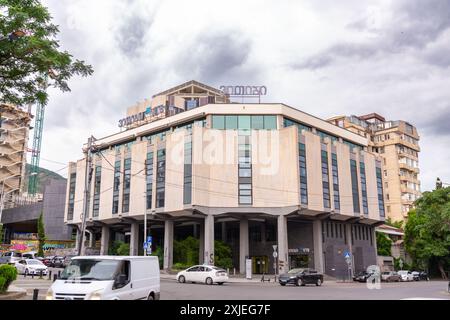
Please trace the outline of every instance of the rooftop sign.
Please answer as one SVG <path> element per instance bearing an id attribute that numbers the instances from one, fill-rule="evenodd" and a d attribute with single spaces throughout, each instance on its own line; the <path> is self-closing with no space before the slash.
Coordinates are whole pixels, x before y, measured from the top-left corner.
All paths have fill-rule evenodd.
<path id="1" fill-rule="evenodd" d="M 258 97 L 267 95 L 267 87 L 263 86 L 221 86 L 220 89 L 225 95 L 232 96 L 254 96 Z"/>

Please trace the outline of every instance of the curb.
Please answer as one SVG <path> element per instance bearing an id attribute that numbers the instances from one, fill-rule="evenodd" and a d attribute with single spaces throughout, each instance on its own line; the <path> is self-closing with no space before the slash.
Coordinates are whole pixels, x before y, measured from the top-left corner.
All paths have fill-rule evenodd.
<path id="1" fill-rule="evenodd" d="M 27 294 L 28 293 L 21 291 L 23 292 L 9 292 L 4 295 L 0 295 L 0 300 L 8 301 L 13 300 L 17 300 L 22 298 L 26 296 Z"/>

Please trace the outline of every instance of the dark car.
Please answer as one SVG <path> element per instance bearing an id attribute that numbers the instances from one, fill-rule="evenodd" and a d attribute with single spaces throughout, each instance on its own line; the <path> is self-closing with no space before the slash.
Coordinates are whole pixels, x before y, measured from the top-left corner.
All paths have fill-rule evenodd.
<path id="1" fill-rule="evenodd" d="M 56 256 L 51 260 L 50 265 L 51 267 L 58 268 L 63 268 L 65 267 L 64 262 L 64 257 L 58 256 Z"/>
<path id="2" fill-rule="evenodd" d="M 367 282 L 367 281 L 373 274 L 374 273 L 369 273 L 365 271 L 363 271 L 357 274 L 353 277 L 353 280 L 359 282 Z"/>
<path id="3" fill-rule="evenodd" d="M 414 279 L 414 281 L 421 281 L 421 280 L 425 281 L 429 281 L 429 277 L 427 273 L 423 271 L 419 272 L 417 271 L 413 271 L 415 272 L 412 272 Z"/>
<path id="4" fill-rule="evenodd" d="M 323 275 L 314 270 L 306 268 L 298 268 L 290 270 L 288 273 L 279 276 L 279 282 L 281 286 L 285 286 L 287 284 L 293 284 L 297 286 L 304 286 L 307 284 L 314 284 L 317 286 L 321 286 L 323 282 Z"/>

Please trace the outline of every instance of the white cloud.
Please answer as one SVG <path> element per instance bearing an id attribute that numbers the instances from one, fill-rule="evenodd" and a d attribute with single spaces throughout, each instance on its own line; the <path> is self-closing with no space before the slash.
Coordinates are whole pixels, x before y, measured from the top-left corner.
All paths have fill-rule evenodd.
<path id="1" fill-rule="evenodd" d="M 90 134 L 100 137 L 117 131 L 117 120 L 124 114 L 127 107 L 164 89 L 191 79 L 207 82 L 214 86 L 237 83 L 265 84 L 269 89 L 269 95 L 265 101 L 283 102 L 321 117 L 329 117 L 339 114 L 359 114 L 377 112 L 392 120 L 400 119 L 409 121 L 417 126 L 422 137 L 421 171 L 424 189 L 432 189 L 437 174 L 444 180 L 450 180 L 450 170 L 446 167 L 450 154 L 446 147 L 450 134 L 449 126 L 442 119 L 450 119 L 449 63 L 448 55 L 450 35 L 447 22 L 446 1 L 434 0 L 429 2 L 374 0 L 364 2 L 353 0 L 337 6 L 334 1 L 212 1 L 76 0 L 45 0 L 59 27 L 62 47 L 94 66 L 95 74 L 87 79 L 73 79 L 70 83 L 73 92 L 64 94 L 52 90 L 46 115 L 42 157 L 64 163 L 81 157 L 81 147 Z M 62 166 L 43 161 L 40 165 L 56 170 Z M 438 153 L 440 161 L 430 161 Z M 435 26 L 428 21 L 437 21 Z"/>

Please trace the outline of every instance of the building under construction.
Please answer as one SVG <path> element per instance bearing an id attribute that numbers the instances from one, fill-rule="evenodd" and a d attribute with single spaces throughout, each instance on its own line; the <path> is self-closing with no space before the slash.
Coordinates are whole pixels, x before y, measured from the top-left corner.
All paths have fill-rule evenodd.
<path id="1" fill-rule="evenodd" d="M 0 193 L 4 208 L 8 208 L 13 206 L 14 199 L 22 194 L 23 190 L 23 183 L 25 172 L 27 146 L 31 120 L 32 116 L 29 112 L 13 105 L 0 103 L 0 108 Z"/>

